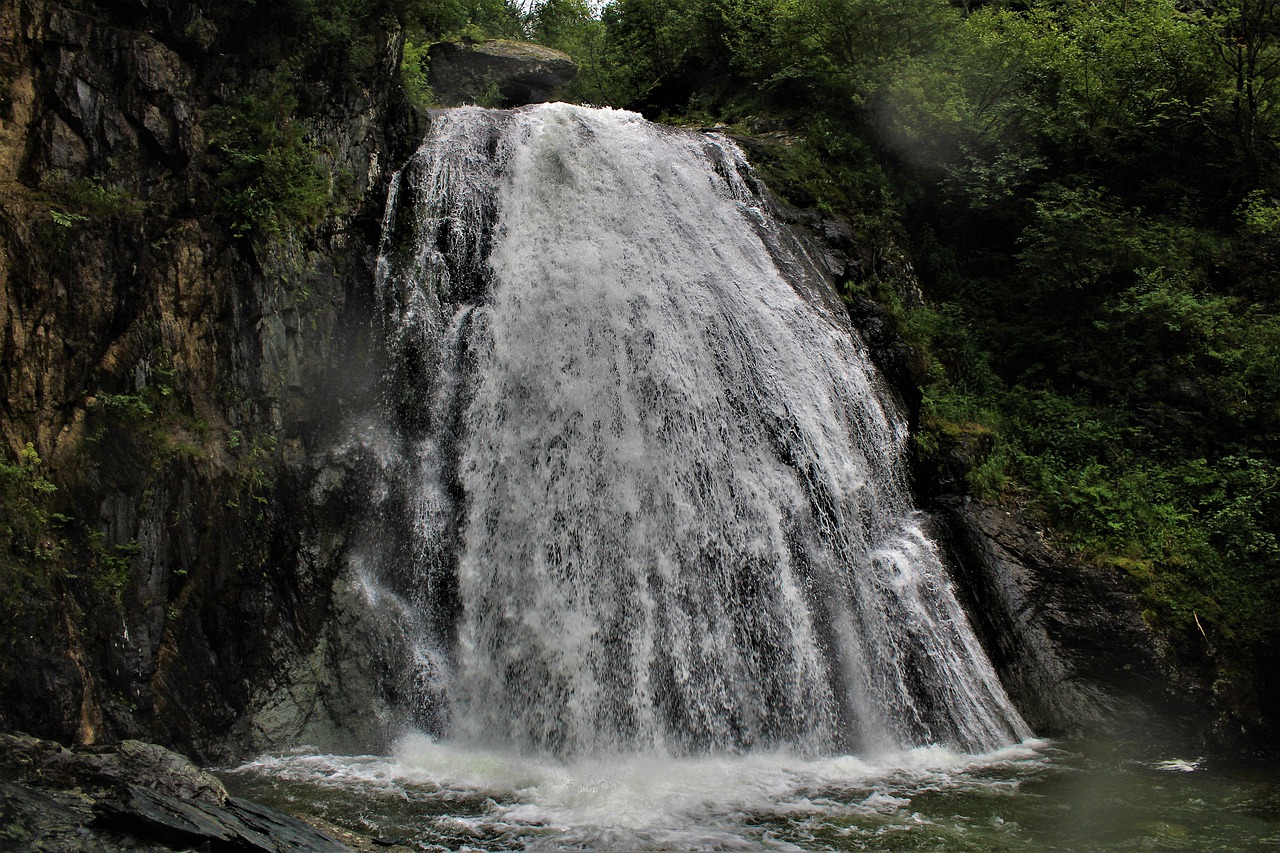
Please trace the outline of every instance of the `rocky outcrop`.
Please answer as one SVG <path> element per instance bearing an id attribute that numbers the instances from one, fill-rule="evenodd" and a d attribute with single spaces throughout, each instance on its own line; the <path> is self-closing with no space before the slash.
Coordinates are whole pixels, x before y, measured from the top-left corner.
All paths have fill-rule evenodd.
<path id="1" fill-rule="evenodd" d="M 577 65 L 570 56 L 560 51 L 530 43 L 496 39 L 479 42 L 464 41 L 439 43 L 431 46 L 429 53 L 430 62 L 429 83 L 436 98 L 443 107 L 470 104 L 501 107 L 511 107 L 551 100 L 571 82 L 577 73 Z"/>
<path id="2" fill-rule="evenodd" d="M 21 735 L 0 735 L 0 847 L 15 849 L 102 851 L 125 849 L 160 850 L 208 849 L 281 853 L 300 850 L 341 852 L 350 848 L 301 821 L 260 804 L 230 796 L 217 778 L 200 770 L 178 754 L 153 744 L 131 741 L 96 749 L 68 750 L 55 743 Z"/>
<path id="3" fill-rule="evenodd" d="M 375 392 L 368 305 L 387 174 L 421 136 L 396 84 L 401 39 L 395 31 L 373 32 L 348 56 L 313 55 L 304 71 L 291 74 L 278 8 L 271 5 L 0 0 L 0 463 L 0 495 L 11 524 L 0 532 L 0 728 L 87 744 L 132 737 L 163 741 L 204 759 L 244 749 L 243 712 L 276 672 L 313 649 L 329 606 L 342 540 L 340 482 L 320 504 L 312 500 L 313 456 Z M 253 207 L 264 188 L 287 206 L 292 188 L 254 179 L 255 162 L 321 174 L 307 189 L 329 200 L 316 217 Z"/>
<path id="4" fill-rule="evenodd" d="M 954 573 L 977 630 L 1010 695 L 1034 731 L 1046 736 L 1133 732 L 1160 726 L 1175 731 L 1193 706 L 1172 691 L 1165 652 L 1141 616 L 1141 607 L 1122 577 L 1070 559 L 1052 549 L 1035 530 L 1011 511 L 974 501 L 951 497 L 942 501 L 937 516 L 942 540 L 948 544 Z"/>

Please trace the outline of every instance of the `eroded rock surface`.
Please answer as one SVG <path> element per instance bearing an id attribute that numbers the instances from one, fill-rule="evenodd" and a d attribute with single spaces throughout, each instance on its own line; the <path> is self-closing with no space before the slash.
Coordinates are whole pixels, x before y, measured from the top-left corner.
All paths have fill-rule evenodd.
<path id="1" fill-rule="evenodd" d="M 0 735 L 0 848 L 52 851 L 167 850 L 207 849 L 275 853 L 310 851 L 338 853 L 350 848 L 299 820 L 265 806 L 230 796 L 217 778 L 193 766 L 186 758 L 156 745 L 129 740 L 116 745 L 73 750 L 25 735 Z"/>
<path id="2" fill-rule="evenodd" d="M 0 637 L 0 728 L 86 744 L 138 737 L 173 744 L 204 760 L 247 749 L 241 719 L 263 681 L 312 649 L 325 618 L 342 545 L 340 527 L 310 498 L 311 456 L 348 411 L 361 409 L 372 390 L 368 302 L 387 175 L 420 134 L 394 78 L 401 42 L 396 31 L 370 33 L 357 59 L 325 58 L 301 81 L 280 66 L 286 34 L 265 24 L 282 12 L 265 4 L 224 4 L 0 0 L 0 446 L 5 466 L 28 459 L 5 508 L 16 533 L 0 542 L 0 586 L 6 591 Z M 319 221 L 276 221 L 254 229 L 235 217 L 229 181 L 246 180 L 214 138 L 248 122 L 273 98 L 284 98 L 272 124 L 293 126 L 296 152 L 332 179 Z"/>
<path id="3" fill-rule="evenodd" d="M 431 47 L 429 82 L 436 97 L 442 106 L 456 106 L 464 104 L 511 107 L 551 100 L 574 79 L 578 66 L 568 54 L 535 44 L 496 39 L 480 42 L 442 42 Z"/>

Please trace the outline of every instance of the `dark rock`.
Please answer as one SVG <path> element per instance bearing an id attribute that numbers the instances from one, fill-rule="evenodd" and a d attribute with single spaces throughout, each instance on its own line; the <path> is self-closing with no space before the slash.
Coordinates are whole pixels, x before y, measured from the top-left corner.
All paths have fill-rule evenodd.
<path id="1" fill-rule="evenodd" d="M 229 798 L 225 788 L 217 778 L 199 769 L 183 756 L 157 745 L 138 741 L 125 741 L 115 745 L 70 750 L 52 741 L 42 740 L 23 734 L 2 734 L 0 738 L 0 775 L 41 785 L 66 788 L 88 785 L 95 788 L 112 789 L 140 783 L 154 791 L 178 799 L 220 806 Z"/>
<path id="2" fill-rule="evenodd" d="M 261 23 L 278 19 L 269 5 L 116 0 L 101 4 L 28 0 L 0 4 L 0 285 L 6 308 L 0 366 L 0 456 L 8 463 L 28 441 L 41 454 L 43 475 L 57 486 L 44 509 L 63 519 L 25 549 L 60 543 L 61 557 L 5 570 L 12 593 L 9 630 L 0 633 L 0 728 L 85 744 L 136 737 L 173 744 L 205 760 L 251 750 L 240 723 L 264 681 L 313 650 L 331 599 L 342 539 L 311 501 L 306 460 L 373 390 L 367 374 L 373 267 L 387 178 L 422 135 L 395 77 L 402 42 L 395 31 L 370 32 L 358 59 L 323 64 L 298 87 L 275 76 L 288 33 Z M 279 84 L 300 102 L 287 119 L 306 132 L 304 152 L 334 176 L 332 205 L 321 223 L 290 222 L 277 234 L 234 234 L 220 209 L 222 160 L 210 143 L 220 113 Z M 113 420 L 101 402 L 114 396 L 164 403 L 139 424 Z"/>
<path id="3" fill-rule="evenodd" d="M 320 853 L 348 851 L 348 847 L 301 821 L 267 806 L 249 800 L 230 798 L 227 804 L 227 812 L 242 826 L 241 839 L 248 841 L 256 837 L 262 841 L 261 850 L 295 851 L 316 851 Z"/>
<path id="4" fill-rule="evenodd" d="M 0 850 L 63 850 L 81 853 L 107 853 L 121 849 L 118 839 L 100 837 L 85 828 L 92 819 L 92 798 L 71 792 L 43 791 L 18 784 L 0 780 Z M 167 849 L 161 847 L 135 849 Z"/>
<path id="5" fill-rule="evenodd" d="M 189 803 L 134 785 L 126 785 L 120 798 L 103 799 L 93 804 L 94 824 L 109 828 L 128 835 L 181 845 L 194 845 L 204 842 L 217 843 L 221 846 L 229 846 L 240 840 L 240 833 L 221 816 L 208 813 L 195 803 Z M 272 849 L 256 843 L 257 849 Z"/>
<path id="6" fill-rule="evenodd" d="M 296 819 L 261 804 L 230 797 L 223 808 L 200 802 L 185 802 L 136 785 L 128 785 L 123 796 L 118 799 L 104 799 L 94 805 L 95 824 L 142 839 L 161 841 L 181 846 L 209 845 L 213 849 L 222 849 L 284 853 L 288 851 L 315 851 L 319 853 L 339 853 L 350 848 Z"/>
<path id="7" fill-rule="evenodd" d="M 938 537 L 946 544 L 959 590 L 977 630 L 1009 694 L 1029 724 L 1040 735 L 1151 733 L 1153 727 L 1167 724 L 1172 731 L 1196 716 L 1193 697 L 1173 695 L 1166 655 L 1157 638 L 1143 620 L 1137 599 L 1122 575 L 1074 561 L 1050 547 L 1037 532 L 1016 515 L 1001 508 L 957 497 L 940 501 Z"/>
<path id="8" fill-rule="evenodd" d="M 0 816 L 0 844 L 11 844 L 17 849 L 73 850 L 77 851 L 198 849 L 278 852 L 295 851 L 342 851 L 350 849 L 305 823 L 266 806 L 229 796 L 217 779 L 193 766 L 186 758 L 153 744 L 127 742 L 112 746 L 69 750 L 58 744 L 22 735 L 0 735 Z"/>
<path id="9" fill-rule="evenodd" d="M 484 101 L 492 89 L 498 93 L 500 102 L 486 105 L 508 107 L 547 101 L 571 82 L 577 73 L 577 64 L 565 53 L 535 44 L 503 40 L 490 40 L 481 42 L 443 42 L 431 46 L 429 82 L 438 101 L 445 107 Z"/>

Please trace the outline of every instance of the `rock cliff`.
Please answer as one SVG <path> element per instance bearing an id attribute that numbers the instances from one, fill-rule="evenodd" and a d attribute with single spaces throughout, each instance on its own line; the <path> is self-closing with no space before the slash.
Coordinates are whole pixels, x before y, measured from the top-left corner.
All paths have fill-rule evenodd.
<path id="1" fill-rule="evenodd" d="M 368 291 L 388 168 L 419 136 L 394 81 L 401 45 L 397 31 L 374 32 L 346 56 L 306 60 L 305 43 L 288 44 L 276 11 L 245 4 L 5 1 L 0 6 L 0 288 L 4 324 L 0 372 L 5 507 L 12 520 L 5 533 L 0 727 L 81 743 L 145 734 L 206 758 L 222 749 L 255 690 L 299 648 L 311 648 L 328 605 L 337 525 L 321 524 L 325 506 L 308 499 L 310 452 L 343 410 L 369 391 Z M 341 495 L 330 494 L 329 511 L 342 513 Z"/>
<path id="2" fill-rule="evenodd" d="M 535 44 L 499 39 L 478 42 L 466 41 L 442 42 L 431 46 L 429 82 L 436 97 L 443 106 L 456 106 L 468 103 L 510 107 L 550 100 L 572 82 L 578 70 L 575 61 L 563 52 Z"/>

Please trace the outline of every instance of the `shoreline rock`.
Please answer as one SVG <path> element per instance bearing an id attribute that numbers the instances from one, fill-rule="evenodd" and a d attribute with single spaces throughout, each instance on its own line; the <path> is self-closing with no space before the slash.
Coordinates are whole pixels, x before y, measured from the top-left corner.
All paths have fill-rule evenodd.
<path id="1" fill-rule="evenodd" d="M 56 743 L 21 734 L 4 734 L 0 736 L 0 848 L 79 851 L 142 850 L 150 851 L 200 849 L 282 853 L 300 850 L 337 853 L 353 849 L 307 823 L 266 806 L 230 795 L 219 780 L 178 754 L 155 744 L 129 740 L 107 746 L 69 749 Z"/>

